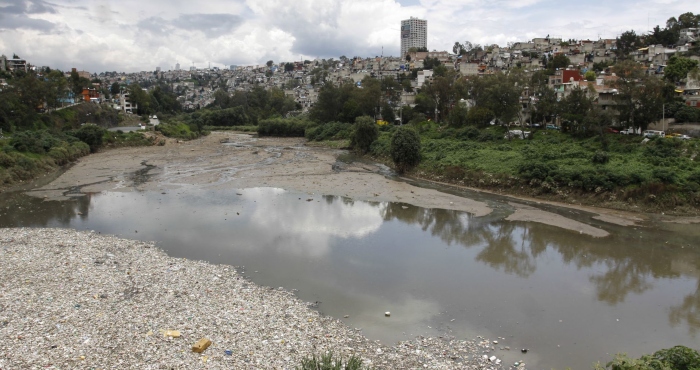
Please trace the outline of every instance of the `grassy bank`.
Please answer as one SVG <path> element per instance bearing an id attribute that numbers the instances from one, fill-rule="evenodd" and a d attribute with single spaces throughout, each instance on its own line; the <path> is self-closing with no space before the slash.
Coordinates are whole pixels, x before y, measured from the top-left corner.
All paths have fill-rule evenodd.
<path id="1" fill-rule="evenodd" d="M 700 166 L 696 161 L 700 148 L 698 140 L 684 140 L 669 138 L 657 138 L 644 142 L 642 137 L 634 135 L 605 134 L 579 138 L 553 130 L 534 130 L 530 139 L 506 139 L 507 128 L 496 126 L 480 129 L 469 127 L 458 129 L 440 127 L 430 121 L 412 126 L 421 136 L 421 163 L 407 175 L 434 181 L 488 190 L 493 192 L 534 197 L 574 204 L 585 204 L 617 209 L 658 212 L 662 211 L 678 214 L 700 214 Z M 348 138 L 348 126 L 330 123 L 307 131 L 307 138 L 315 143 L 319 138 L 322 143 L 336 143 L 338 139 Z M 372 144 L 369 154 L 377 160 L 391 165 L 390 140 L 396 127 L 382 127 L 377 141 Z"/>

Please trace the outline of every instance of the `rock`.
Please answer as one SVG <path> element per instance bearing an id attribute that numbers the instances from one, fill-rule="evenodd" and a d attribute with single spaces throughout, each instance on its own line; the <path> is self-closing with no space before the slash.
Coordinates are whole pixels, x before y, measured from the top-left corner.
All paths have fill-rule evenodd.
<path id="1" fill-rule="evenodd" d="M 385 313 L 385 317 L 390 317 L 391 315 L 392 314 L 388 311 L 386 312 Z"/>

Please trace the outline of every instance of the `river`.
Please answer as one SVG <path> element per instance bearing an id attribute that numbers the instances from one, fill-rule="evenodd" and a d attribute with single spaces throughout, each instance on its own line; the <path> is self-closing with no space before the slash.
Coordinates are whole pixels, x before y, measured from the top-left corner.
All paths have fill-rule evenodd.
<path id="1" fill-rule="evenodd" d="M 596 361 L 606 362 L 618 351 L 635 356 L 680 344 L 696 348 L 700 319 L 700 232 L 696 226 L 649 221 L 636 227 L 613 226 L 592 219 L 589 213 L 549 206 L 547 211 L 604 228 L 612 234 L 602 239 L 542 224 L 503 220 L 513 209 L 503 197 L 441 189 L 487 202 L 495 211 L 482 218 L 459 211 L 421 208 L 403 203 L 356 201 L 345 197 L 316 195 L 267 187 L 220 190 L 183 188 L 158 191 L 104 192 L 81 195 L 73 190 L 70 200 L 50 201 L 16 192 L 0 195 L 0 227 L 60 227 L 114 234 L 127 238 L 155 241 L 172 256 L 234 265 L 253 282 L 266 286 L 295 290 L 299 297 L 315 304 L 322 313 L 341 319 L 370 338 L 390 344 L 419 335 L 473 338 L 479 335 L 498 341 L 499 356 L 510 362 L 525 361 L 529 368 L 587 369 Z"/>

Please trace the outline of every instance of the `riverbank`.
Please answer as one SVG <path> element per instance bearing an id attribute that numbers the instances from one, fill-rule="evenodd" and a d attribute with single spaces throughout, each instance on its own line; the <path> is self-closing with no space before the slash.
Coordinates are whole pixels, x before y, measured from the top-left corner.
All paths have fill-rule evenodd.
<path id="1" fill-rule="evenodd" d="M 292 369 L 299 365 L 302 359 L 330 351 L 344 358 L 359 356 L 366 365 L 382 369 L 463 369 L 500 368 L 498 361 L 484 358 L 496 355 L 493 343 L 484 339 L 469 341 L 452 338 L 421 338 L 388 346 L 371 341 L 339 320 L 323 316 L 283 288 L 260 287 L 242 278 L 234 267 L 169 257 L 153 244 L 84 232 L 60 229 L 0 229 L 0 336 L 0 369 L 47 368 L 181 368 Z M 213 342 L 203 353 L 195 353 L 190 348 L 203 337 Z"/>
<path id="2" fill-rule="evenodd" d="M 256 187 L 274 187 L 304 192 L 310 195 L 335 195 L 360 200 L 387 202 L 401 202 L 425 208 L 438 208 L 468 212 L 478 217 L 488 215 L 493 211 L 487 203 L 401 182 L 388 180 L 384 175 L 390 170 L 378 164 L 358 162 L 346 163 L 337 159 L 344 151 L 306 145 L 304 138 L 257 138 L 245 133 L 213 132 L 207 136 L 186 142 L 170 139 L 162 146 L 129 147 L 107 150 L 81 158 L 69 169 L 55 180 L 30 192 L 31 195 L 54 200 L 68 199 L 66 192 L 78 190 L 84 193 L 136 191 L 146 190 L 161 191 L 190 188 L 237 189 Z M 527 201 L 530 206 L 542 205 L 564 207 L 591 213 L 591 219 L 615 225 L 636 226 L 650 218 L 647 214 L 532 198 L 523 195 L 511 197 L 514 202 Z M 543 218 L 541 213 L 522 212 L 518 220 L 540 222 L 577 232 L 589 229 L 591 237 L 603 235 L 600 228 L 596 230 L 572 224 L 566 217 L 552 213 Z M 697 217 L 680 218 L 658 214 L 665 222 L 696 221 Z M 461 188 L 477 192 L 488 192 L 508 197 L 505 193 L 461 186 Z M 458 185 L 453 183 L 443 183 L 450 186 Z"/>

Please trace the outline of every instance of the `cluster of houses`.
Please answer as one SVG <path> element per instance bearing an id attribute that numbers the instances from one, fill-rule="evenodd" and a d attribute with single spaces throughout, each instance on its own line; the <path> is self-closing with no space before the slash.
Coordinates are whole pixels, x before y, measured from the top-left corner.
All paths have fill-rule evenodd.
<path id="1" fill-rule="evenodd" d="M 307 112 L 316 102 L 320 86 L 326 82 L 351 82 L 359 85 L 365 77 L 383 78 L 389 76 L 399 78 L 410 76 L 413 70 L 420 70 L 411 81 L 411 89 L 402 92 L 400 101 L 397 105 L 412 105 L 415 100 L 415 91 L 432 80 L 432 70 L 422 70 L 427 58 L 436 59 L 446 67 L 453 69 L 462 76 L 481 76 L 517 67 L 532 71 L 545 69 L 544 61 L 562 53 L 570 60 L 570 66 L 555 71 L 549 79 L 549 85 L 562 100 L 575 88 L 593 88 L 599 105 L 614 105 L 614 91 L 608 83 L 617 78 L 614 74 L 597 74 L 595 81 L 586 81 L 583 76 L 596 63 L 615 61 L 616 39 L 565 41 L 560 38 L 545 37 L 526 42 L 510 43 L 506 48 L 495 45 L 458 55 L 445 51 L 410 52 L 401 58 L 380 56 L 368 58 L 342 56 L 338 59 L 322 59 L 276 63 L 253 66 L 232 66 L 228 69 L 212 68 L 199 69 L 192 67 L 187 70 L 179 69 L 164 71 L 159 70 L 130 73 L 104 72 L 97 74 L 91 74 L 85 71 L 75 71 L 82 77 L 100 81 L 85 89 L 75 100 L 110 103 L 116 108 L 130 114 L 138 108 L 124 91 L 126 86 L 136 83 L 146 89 L 161 83 L 167 83 L 177 95 L 184 109 L 191 110 L 207 106 L 214 101 L 214 92 L 221 87 L 231 93 L 238 91 L 248 91 L 257 86 L 281 89 Z M 698 44 L 700 29 L 682 29 L 680 42 L 675 48 L 653 45 L 632 51 L 632 59 L 646 66 L 649 74 L 663 76 L 664 68 L 671 57 L 687 51 Z M 700 106 L 700 85 L 691 79 L 685 86 L 679 86 L 677 91 L 686 99 L 686 105 Z M 0 71 L 34 68 L 24 60 L 16 58 L 9 59 L 3 55 L 0 59 Z M 115 82 L 122 87 L 120 93 L 105 99 L 105 94 Z M 524 96 L 524 102 L 530 97 Z M 697 61 L 700 57 L 693 56 Z"/>

